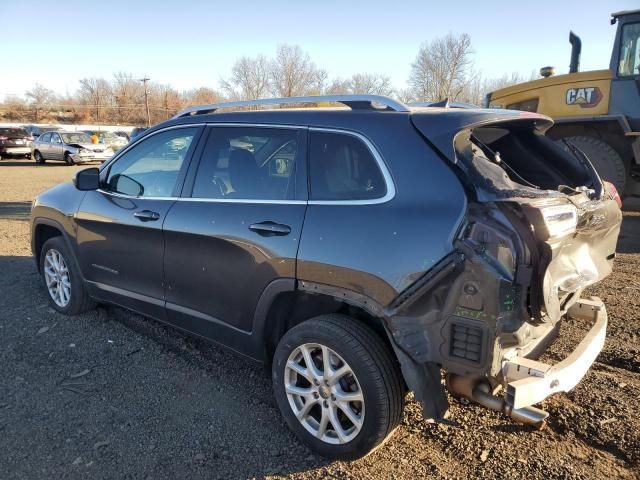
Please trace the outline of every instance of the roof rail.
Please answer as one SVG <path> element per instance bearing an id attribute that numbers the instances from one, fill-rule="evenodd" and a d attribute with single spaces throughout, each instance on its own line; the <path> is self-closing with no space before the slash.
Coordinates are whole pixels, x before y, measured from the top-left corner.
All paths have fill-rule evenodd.
<path id="1" fill-rule="evenodd" d="M 307 96 L 263 99 L 229 102 L 214 104 L 192 106 L 176 114 L 173 118 L 178 118 L 193 115 L 212 113 L 220 109 L 234 108 L 264 105 L 275 105 L 308 103 L 331 102 L 340 103 L 349 107 L 353 110 L 358 109 L 370 109 L 386 111 L 405 112 L 409 112 L 409 108 L 405 105 L 397 101 L 385 96 L 375 95 L 321 95 L 317 96 Z M 384 106 L 385 108 L 376 107 L 376 104 Z"/>
<path id="2" fill-rule="evenodd" d="M 432 107 L 453 108 L 474 109 L 481 108 L 473 104 L 462 102 L 450 102 L 446 99 L 442 101 L 432 102 L 414 102 L 407 104 L 410 107 Z"/>

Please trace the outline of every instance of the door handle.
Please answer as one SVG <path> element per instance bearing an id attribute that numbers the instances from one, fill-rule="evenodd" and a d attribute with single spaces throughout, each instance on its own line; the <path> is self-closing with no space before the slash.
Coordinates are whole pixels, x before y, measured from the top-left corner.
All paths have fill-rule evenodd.
<path id="1" fill-rule="evenodd" d="M 135 212 L 133 215 L 140 220 L 144 222 L 149 221 L 155 221 L 159 219 L 160 218 L 160 214 L 159 213 L 148 210 L 141 210 L 143 211 Z"/>
<path id="2" fill-rule="evenodd" d="M 283 236 L 289 234 L 291 230 L 290 226 L 276 223 L 271 221 L 266 221 L 264 222 L 257 223 L 249 225 L 249 229 L 263 236 Z"/>

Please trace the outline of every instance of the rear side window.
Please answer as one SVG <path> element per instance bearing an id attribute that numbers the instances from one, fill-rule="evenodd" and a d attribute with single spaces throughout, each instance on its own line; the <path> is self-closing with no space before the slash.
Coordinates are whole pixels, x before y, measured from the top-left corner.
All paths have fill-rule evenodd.
<path id="1" fill-rule="evenodd" d="M 51 133 L 45 133 L 39 137 L 39 141 L 44 142 L 49 142 L 51 138 Z"/>
<path id="2" fill-rule="evenodd" d="M 363 200 L 376 199 L 386 196 L 387 190 L 383 175 L 378 164 L 371 151 L 363 141 L 353 135 L 331 132 L 323 132 L 311 131 L 310 136 L 310 199 L 328 201 Z"/>

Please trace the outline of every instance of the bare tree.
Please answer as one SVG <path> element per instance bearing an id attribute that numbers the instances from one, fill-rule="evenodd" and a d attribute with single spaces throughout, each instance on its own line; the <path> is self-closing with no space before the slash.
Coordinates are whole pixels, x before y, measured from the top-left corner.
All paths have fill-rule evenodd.
<path id="1" fill-rule="evenodd" d="M 222 99 L 221 95 L 217 91 L 207 87 L 202 87 L 183 93 L 184 102 L 193 105 L 206 104 L 219 103 Z"/>
<path id="2" fill-rule="evenodd" d="M 222 79 L 220 83 L 222 88 L 228 96 L 234 99 L 256 99 L 263 98 L 269 93 L 270 85 L 270 63 L 264 55 L 259 55 L 253 58 L 244 56 L 239 59 L 233 66 L 231 76 L 227 79 Z"/>
<path id="3" fill-rule="evenodd" d="M 459 97 L 460 101 L 471 103 L 480 106 L 484 104 L 484 100 L 487 93 L 512 85 L 536 79 L 535 70 L 528 77 L 517 72 L 513 72 L 509 74 L 506 73 L 499 77 L 493 78 L 485 78 L 479 73 L 473 74 L 472 79 L 466 86 L 464 90 Z"/>
<path id="4" fill-rule="evenodd" d="M 99 123 L 101 117 L 100 116 L 101 111 L 108 103 L 108 99 L 111 92 L 111 86 L 104 78 L 85 78 L 80 80 L 80 87 L 79 91 L 81 96 L 92 104 L 95 110 L 96 119 Z"/>
<path id="5" fill-rule="evenodd" d="M 116 108 L 118 121 L 131 121 L 131 119 L 140 117 L 142 114 L 142 101 L 144 93 L 143 86 L 138 79 L 134 77 L 131 73 L 121 71 L 114 74 L 111 90 Z"/>
<path id="6" fill-rule="evenodd" d="M 334 78 L 331 82 L 326 89 L 326 93 L 335 95 L 342 94 L 350 94 L 350 81 L 339 78 Z"/>
<path id="7" fill-rule="evenodd" d="M 472 58 L 471 37 L 467 34 L 457 35 L 449 34 L 444 37 L 437 38 L 421 46 L 415 60 L 412 65 L 409 81 L 414 97 L 419 101 L 437 101 L 447 99 L 454 102 L 460 96 L 471 79 Z"/>
<path id="8" fill-rule="evenodd" d="M 415 101 L 415 99 L 413 91 L 409 88 L 404 88 L 406 89 L 401 89 L 397 91 L 395 96 L 396 96 L 399 101 L 406 104 L 409 104 Z"/>
<path id="9" fill-rule="evenodd" d="M 8 95 L 2 103 L 0 110 L 3 114 L 4 119 L 11 121 L 24 121 L 28 118 L 27 111 L 28 109 L 25 101 L 17 96 L 13 95 Z"/>
<path id="10" fill-rule="evenodd" d="M 390 78 L 386 75 L 370 73 L 358 73 L 347 79 L 335 78 L 329 85 L 326 90 L 328 94 L 363 94 L 384 95 L 389 96 L 394 94 L 394 90 L 392 86 Z"/>
<path id="11" fill-rule="evenodd" d="M 297 45 L 290 45 L 285 44 L 278 46 L 275 59 L 271 62 L 271 85 L 273 94 L 280 97 L 302 96 L 312 93 L 317 93 L 326 76 L 326 72 L 317 69 L 307 53 L 303 52 L 301 48 Z"/>
<path id="12" fill-rule="evenodd" d="M 375 74 L 366 73 L 362 74 L 354 74 L 348 82 L 349 93 L 358 94 L 387 95 L 385 96 L 393 95 L 394 91 L 389 77 L 381 74 Z"/>
<path id="13" fill-rule="evenodd" d="M 31 102 L 34 108 L 35 116 L 34 114 L 36 124 L 39 120 L 39 112 L 43 109 L 54 100 L 55 96 L 53 91 L 49 89 L 38 83 L 36 83 L 34 87 L 30 90 L 26 91 L 25 96 L 31 99 Z"/>

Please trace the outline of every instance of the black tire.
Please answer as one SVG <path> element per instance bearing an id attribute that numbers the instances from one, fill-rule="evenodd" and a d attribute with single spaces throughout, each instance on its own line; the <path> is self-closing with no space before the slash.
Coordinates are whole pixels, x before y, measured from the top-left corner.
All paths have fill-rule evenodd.
<path id="1" fill-rule="evenodd" d="M 90 310 L 94 308 L 96 304 L 89 296 L 75 259 L 70 253 L 65 241 L 61 236 L 56 236 L 46 241 L 41 249 L 40 262 L 40 270 L 41 276 L 47 297 L 51 306 L 57 311 L 66 315 L 76 315 Z M 69 276 L 70 288 L 70 294 L 68 303 L 64 306 L 57 305 L 49 291 L 45 277 L 45 259 L 48 252 L 53 249 L 58 252 L 63 258 L 67 266 Z"/>
<path id="2" fill-rule="evenodd" d="M 45 159 L 40 152 L 36 150 L 34 153 L 34 159 L 37 164 L 43 164 L 47 161 Z"/>
<path id="3" fill-rule="evenodd" d="M 564 138 L 569 142 L 582 151 L 587 156 L 602 179 L 613 183 L 620 195 L 623 195 L 626 181 L 626 171 L 624 163 L 619 154 L 608 144 L 596 138 L 588 136 L 574 136 Z M 561 141 L 563 148 L 567 149 L 566 145 Z"/>
<path id="4" fill-rule="evenodd" d="M 352 460 L 365 456 L 384 443 L 401 422 L 404 405 L 404 397 L 399 366 L 389 348 L 375 332 L 363 324 L 347 316 L 334 314 L 320 316 L 306 321 L 289 330 L 279 342 L 274 355 L 272 367 L 272 378 L 276 400 L 283 416 L 288 425 L 300 439 L 314 451 L 329 459 Z M 355 375 L 363 396 L 365 413 L 361 428 L 355 437 L 346 443 L 338 444 L 331 444 L 317 438 L 305 428 L 295 415 L 290 405 L 285 388 L 285 368 L 292 352 L 304 344 L 318 344 L 326 346 L 344 359 Z"/>
<path id="5" fill-rule="evenodd" d="M 64 161 L 66 165 L 71 166 L 75 164 L 69 153 L 70 152 L 65 152 L 64 157 Z"/>

